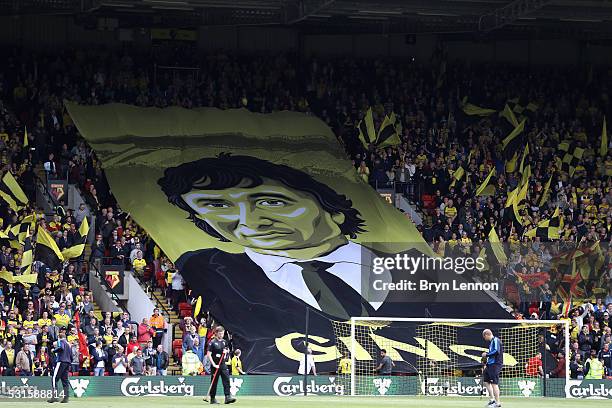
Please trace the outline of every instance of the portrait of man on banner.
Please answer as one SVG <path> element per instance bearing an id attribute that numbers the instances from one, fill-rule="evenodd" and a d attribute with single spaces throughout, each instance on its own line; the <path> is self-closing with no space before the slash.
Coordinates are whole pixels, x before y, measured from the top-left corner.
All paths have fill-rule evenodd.
<path id="1" fill-rule="evenodd" d="M 359 243 L 354 240 L 367 229 L 367 223 L 349 199 L 302 171 L 250 156 L 234 156 L 222 154 L 217 157 L 205 158 L 167 169 L 158 183 L 172 204 L 182 209 L 197 228 L 220 242 L 231 242 L 242 247 L 244 252 L 240 254 L 231 254 L 212 248 L 185 253 L 176 261 L 188 283 L 196 290 L 212 292 L 203 298 L 211 302 L 221 295 L 254 304 L 266 303 L 267 309 L 292 310 L 300 316 L 305 304 L 331 319 L 345 321 L 354 316 L 400 316 L 412 313 L 421 314 L 425 304 L 437 300 L 434 293 L 414 293 L 404 300 L 389 295 L 387 291 L 368 293 L 371 280 L 376 278 L 388 282 L 425 277 L 436 282 L 441 280 L 434 270 L 411 276 L 386 269 L 379 277 L 372 273 L 370 261 L 380 253 Z M 228 292 L 220 292 L 223 282 L 228 282 Z M 412 256 L 423 255 L 413 250 L 407 252 Z M 484 294 L 480 301 L 489 301 Z"/>

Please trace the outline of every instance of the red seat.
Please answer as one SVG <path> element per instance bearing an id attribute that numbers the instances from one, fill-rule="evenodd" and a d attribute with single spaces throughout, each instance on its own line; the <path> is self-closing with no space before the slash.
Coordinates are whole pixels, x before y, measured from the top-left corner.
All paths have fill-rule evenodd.
<path id="1" fill-rule="evenodd" d="M 152 265 L 146 265 L 146 266 L 143 273 L 143 278 L 146 280 L 150 280 L 153 275 L 153 270 L 151 266 Z"/>

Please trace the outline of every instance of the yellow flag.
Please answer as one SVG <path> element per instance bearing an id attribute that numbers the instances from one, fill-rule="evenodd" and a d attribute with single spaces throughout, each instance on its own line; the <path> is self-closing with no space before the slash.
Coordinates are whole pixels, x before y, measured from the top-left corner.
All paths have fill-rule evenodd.
<path id="1" fill-rule="evenodd" d="M 484 108 L 470 103 L 466 103 L 463 107 L 462 109 L 466 115 L 471 116 L 487 116 L 492 114 L 496 112 L 496 110 L 487 108 Z"/>
<path id="2" fill-rule="evenodd" d="M 79 228 L 79 233 L 82 238 L 86 238 L 89 232 L 89 226 L 87 217 L 85 217 L 82 222 Z"/>
<path id="3" fill-rule="evenodd" d="M 37 282 L 37 278 L 38 274 L 33 274 L 19 275 L 15 276 L 9 271 L 4 270 L 0 272 L 0 279 L 1 279 L 13 284 L 18 283 L 22 283 L 25 287 L 29 287 L 31 284 L 35 284 Z"/>
<path id="4" fill-rule="evenodd" d="M 202 296 L 198 296 L 194 309 L 194 313 L 193 317 L 195 320 L 200 313 L 202 305 Z"/>
<path id="5" fill-rule="evenodd" d="M 490 180 L 495 173 L 495 168 L 492 168 L 492 169 L 488 175 L 478 188 L 475 195 L 477 196 L 482 195 L 486 188 L 489 184 Z"/>
<path id="6" fill-rule="evenodd" d="M 368 108 L 368 110 L 364 119 L 367 131 L 367 137 L 370 142 L 374 143 L 376 139 L 376 133 L 373 118 L 372 108 Z"/>
<path id="7" fill-rule="evenodd" d="M 457 181 L 461 180 L 462 179 L 465 173 L 464 169 L 461 166 L 455 170 L 453 174 L 453 180 L 451 183 L 450 187 L 454 187 Z"/>
<path id="8" fill-rule="evenodd" d="M 507 199 L 505 204 L 505 208 L 509 207 L 509 206 L 513 205 L 515 199 L 517 195 L 520 190 L 520 185 L 517 185 L 517 187 L 509 193 L 508 192 Z"/>
<path id="9" fill-rule="evenodd" d="M 28 147 L 29 143 L 27 131 L 27 127 L 28 126 L 24 127 L 24 135 L 23 146 L 24 148 Z"/>
<path id="10" fill-rule="evenodd" d="M 551 183 L 552 179 L 552 174 L 545 185 L 542 195 L 540 199 L 539 206 L 544 206 L 545 202 L 547 201 Z"/>
<path id="11" fill-rule="evenodd" d="M 64 249 L 61 253 L 64 259 L 70 259 L 77 258 L 81 256 L 85 247 L 86 238 L 89 232 L 89 227 L 87 217 L 85 217 L 79 228 L 79 232 L 80 238 L 78 242 L 72 246 Z"/>
<path id="12" fill-rule="evenodd" d="M 489 241 L 494 254 L 499 263 L 503 265 L 507 264 L 507 257 L 504 251 L 503 246 L 496 232 L 495 228 L 491 228 L 489 235 Z"/>
<path id="13" fill-rule="evenodd" d="M 528 183 L 524 183 L 517 195 L 514 197 L 513 206 L 513 211 L 516 219 L 522 226 L 523 224 L 522 218 L 520 214 L 519 210 L 525 205 L 520 203 L 527 198 L 526 197 L 528 189 Z"/>
<path id="14" fill-rule="evenodd" d="M 529 153 L 529 144 L 527 143 L 523 153 L 519 167 L 519 171 L 522 175 L 524 167 L 524 163 L 525 159 Z"/>
<path id="15" fill-rule="evenodd" d="M 503 110 L 500 114 L 500 116 L 504 117 L 515 129 L 519 124 L 519 123 L 514 113 L 506 103 Z"/>
<path id="16" fill-rule="evenodd" d="M 528 166 L 525 166 L 524 171 L 520 172 L 522 173 L 521 184 L 524 184 L 528 182 L 531 175 L 531 169 L 530 165 L 526 165 Z"/>

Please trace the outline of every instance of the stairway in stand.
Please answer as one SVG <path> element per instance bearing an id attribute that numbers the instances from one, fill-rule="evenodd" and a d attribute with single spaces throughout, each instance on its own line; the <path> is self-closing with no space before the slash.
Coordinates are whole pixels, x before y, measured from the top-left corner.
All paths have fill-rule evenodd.
<path id="1" fill-rule="evenodd" d="M 173 326 L 173 333 L 169 334 L 173 336 L 171 343 L 172 345 L 177 339 L 182 342 L 183 332 L 179 325 L 181 320 L 179 314 L 174 311 L 169 304 L 164 292 L 161 288 L 156 288 L 148 290 L 149 296 L 156 305 L 160 306 L 161 311 L 165 309 L 165 314 L 168 319 L 168 323 Z M 174 346 L 171 346 L 172 350 L 166 350 L 170 356 L 170 364 L 168 368 L 168 375 L 181 375 L 181 366 L 180 355 L 175 354 Z M 161 307 L 163 304 L 164 308 Z"/>

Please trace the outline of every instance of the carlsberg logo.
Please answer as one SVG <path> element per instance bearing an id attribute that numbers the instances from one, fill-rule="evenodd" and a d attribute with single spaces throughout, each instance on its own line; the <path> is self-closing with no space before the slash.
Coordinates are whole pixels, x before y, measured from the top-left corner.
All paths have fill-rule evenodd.
<path id="1" fill-rule="evenodd" d="M 78 398 L 82 397 L 84 393 L 85 393 L 90 381 L 86 379 L 73 379 L 75 380 L 70 380 L 69 382 L 73 390 L 76 397 Z"/>
<path id="2" fill-rule="evenodd" d="M 230 378 L 230 394 L 235 396 L 239 392 L 244 380 L 239 378 Z"/>
<path id="3" fill-rule="evenodd" d="M 536 385 L 536 381 L 524 380 L 520 380 L 522 381 L 518 381 L 518 386 L 521 391 L 522 394 L 526 397 L 530 397 Z"/>
<path id="4" fill-rule="evenodd" d="M 612 399 L 612 384 L 608 384 L 608 382 L 612 383 L 612 381 L 598 381 L 594 382 L 584 383 L 577 385 L 571 386 L 569 389 L 570 396 L 576 398 L 595 398 L 604 399 L 602 398 Z"/>
<path id="5" fill-rule="evenodd" d="M 481 395 L 483 391 L 483 387 L 479 382 L 475 381 L 471 384 L 467 384 L 459 380 L 451 382 L 452 381 L 444 380 L 440 381 L 440 378 L 427 378 L 427 381 L 421 381 L 421 392 L 428 395 Z"/>
<path id="6" fill-rule="evenodd" d="M 305 387 L 302 379 L 292 384 L 293 377 L 277 377 L 273 384 L 273 389 L 276 395 L 281 396 L 289 396 L 303 394 L 305 390 L 307 394 L 344 395 L 344 385 L 335 383 L 335 377 L 328 377 L 329 384 L 318 384 L 313 378 Z"/>
<path id="7" fill-rule="evenodd" d="M 194 385 L 185 384 L 185 378 L 179 376 L 178 380 L 179 384 L 168 385 L 163 379 L 158 381 L 151 381 L 151 380 L 140 382 L 146 378 L 135 377 L 124 379 L 121 384 L 121 393 L 125 396 L 131 396 L 135 397 L 140 396 L 194 396 Z"/>
<path id="8" fill-rule="evenodd" d="M 385 395 L 389 389 L 392 383 L 391 379 L 387 378 L 383 379 L 381 378 L 377 378 L 373 380 L 373 382 L 380 395 Z"/>

